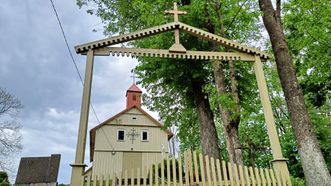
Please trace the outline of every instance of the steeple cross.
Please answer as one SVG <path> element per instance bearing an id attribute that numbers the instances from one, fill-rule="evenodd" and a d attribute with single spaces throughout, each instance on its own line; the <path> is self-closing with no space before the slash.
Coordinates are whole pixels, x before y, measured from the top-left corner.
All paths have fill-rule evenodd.
<path id="1" fill-rule="evenodd" d="M 137 83 L 135 81 L 137 77 L 134 69 L 131 70 L 132 75 L 130 76 L 133 80 L 133 84 Z"/>
<path id="2" fill-rule="evenodd" d="M 168 14 L 173 14 L 174 16 L 174 22 L 178 22 L 179 21 L 178 16 L 178 15 L 187 14 L 187 13 L 186 11 L 182 11 L 178 10 L 177 5 L 176 1 L 175 3 L 174 1 L 174 9 L 172 10 L 165 10 L 165 13 Z"/>

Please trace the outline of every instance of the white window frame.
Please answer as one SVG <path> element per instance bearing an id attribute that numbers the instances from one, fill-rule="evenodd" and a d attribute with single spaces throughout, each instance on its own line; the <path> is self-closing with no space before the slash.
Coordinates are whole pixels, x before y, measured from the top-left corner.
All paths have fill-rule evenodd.
<path id="1" fill-rule="evenodd" d="M 149 140 L 149 130 L 147 129 L 142 129 L 141 132 L 141 141 L 146 142 L 150 141 Z M 145 141 L 143 138 L 143 132 L 146 132 L 147 134 L 147 138 Z"/>
<path id="2" fill-rule="evenodd" d="M 125 133 L 126 133 L 125 129 L 117 129 L 117 136 L 116 134 L 117 138 L 116 137 L 117 141 L 121 141 L 119 142 L 125 141 Z M 124 140 L 119 139 L 119 132 L 122 131 L 124 132 L 123 139 Z"/>

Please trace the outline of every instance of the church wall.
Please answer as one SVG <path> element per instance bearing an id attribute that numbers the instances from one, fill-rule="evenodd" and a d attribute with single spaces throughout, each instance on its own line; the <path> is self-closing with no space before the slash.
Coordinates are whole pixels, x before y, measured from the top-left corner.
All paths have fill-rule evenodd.
<path id="1" fill-rule="evenodd" d="M 95 155 L 95 159 L 93 163 L 93 176 L 98 175 L 96 176 L 101 176 L 101 175 L 105 176 L 109 175 L 113 175 L 113 173 L 117 173 L 123 171 L 122 169 L 123 163 L 123 154 L 122 152 L 118 152 L 114 155 L 110 152 L 95 152 L 94 157 Z M 142 153 L 142 158 L 141 167 L 142 171 L 146 173 L 148 167 L 156 162 L 161 163 L 162 159 L 167 157 L 168 155 L 166 152 L 163 156 L 161 153 Z"/>
<path id="2" fill-rule="evenodd" d="M 131 152 L 139 154 L 141 152 L 140 159 L 136 156 L 135 158 L 139 159 L 142 169 L 156 162 L 161 162 L 162 157 L 168 157 L 168 134 L 156 124 L 148 117 L 136 109 L 132 109 L 97 129 L 95 132 L 93 167 L 93 175 L 105 175 L 109 174 L 111 175 L 115 172 L 121 172 L 124 166 L 129 168 L 131 164 L 134 166 L 139 166 L 139 164 L 129 163 L 123 164 L 124 159 L 130 157 Z M 138 136 L 132 141 L 128 135 L 134 127 Z M 118 130 L 125 130 L 124 140 L 118 140 Z M 142 138 L 142 131 L 148 131 L 148 140 L 143 142 Z M 115 151 L 115 155 L 111 153 Z M 134 161 L 131 157 L 130 160 Z"/>
<path id="3" fill-rule="evenodd" d="M 93 175 L 113 175 L 114 171 L 118 172 L 122 171 L 122 163 L 123 153 L 121 152 L 117 152 L 113 155 L 111 152 L 96 152 L 94 153 L 93 170 Z"/>
<path id="4" fill-rule="evenodd" d="M 95 147 L 95 151 L 102 150 L 100 151 L 110 150 L 121 151 L 138 151 L 161 152 L 168 152 L 168 142 L 167 138 L 168 138 L 167 134 L 161 129 L 156 127 L 143 127 L 121 126 L 115 126 L 105 125 L 96 131 Z M 136 130 L 139 135 L 133 142 L 129 138 L 126 134 L 128 134 L 132 128 L 136 129 Z M 117 141 L 117 130 L 125 130 L 125 137 L 124 141 Z M 149 140 L 147 141 L 141 141 L 141 130 L 148 130 Z M 163 143 L 164 148 L 161 147 Z"/>

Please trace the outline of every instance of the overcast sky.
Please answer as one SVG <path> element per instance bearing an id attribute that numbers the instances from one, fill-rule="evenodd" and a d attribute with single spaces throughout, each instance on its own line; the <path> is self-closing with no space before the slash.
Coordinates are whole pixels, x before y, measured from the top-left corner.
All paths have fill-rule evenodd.
<path id="1" fill-rule="evenodd" d="M 0 7 L 0 42 L 1 46 L 0 55 L 0 86 L 20 99 L 24 106 L 19 116 L 19 120 L 22 127 L 23 142 L 24 149 L 15 160 L 14 173 L 16 175 L 19 157 L 40 156 L 48 156 L 52 154 L 62 154 L 58 183 L 69 183 L 71 171 L 69 164 L 74 162 L 74 158 L 80 110 L 82 91 L 82 86 L 68 52 L 53 10 L 49 0 L 1 0 Z M 124 109 L 126 89 L 131 85 L 130 71 L 138 63 L 131 58 L 97 57 L 95 61 L 93 80 L 92 99 L 97 115 L 101 121 Z M 71 49 L 81 74 L 84 75 L 85 57 L 75 54 L 73 46 L 103 38 L 101 21 L 97 18 L 87 14 L 84 9 L 79 9 L 74 0 L 53 0 L 66 34 Z M 89 128 L 98 124 L 94 115 L 90 114 Z M 93 28 L 99 32 L 92 32 Z M 87 153 L 86 162 L 89 158 Z M 15 177 L 11 176 L 12 182 Z"/>

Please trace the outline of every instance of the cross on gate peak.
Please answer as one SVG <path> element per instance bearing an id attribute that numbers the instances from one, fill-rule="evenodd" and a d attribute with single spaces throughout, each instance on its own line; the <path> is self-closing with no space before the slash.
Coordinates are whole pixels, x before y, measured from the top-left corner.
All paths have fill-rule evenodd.
<path id="1" fill-rule="evenodd" d="M 172 10 L 165 10 L 165 13 L 168 14 L 173 14 L 174 16 L 174 22 L 178 22 L 179 21 L 178 16 L 178 15 L 187 14 L 187 13 L 186 11 L 182 11 L 178 10 L 177 5 L 176 1 L 175 3 L 174 1 L 174 9 Z"/>

